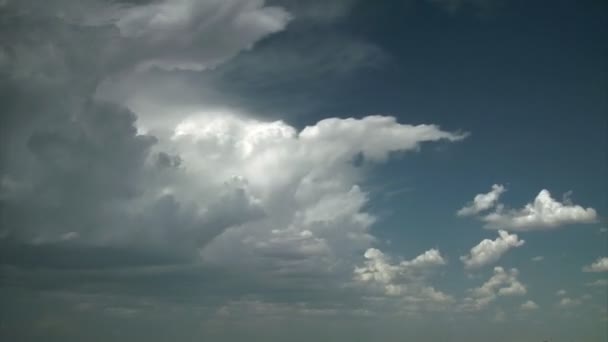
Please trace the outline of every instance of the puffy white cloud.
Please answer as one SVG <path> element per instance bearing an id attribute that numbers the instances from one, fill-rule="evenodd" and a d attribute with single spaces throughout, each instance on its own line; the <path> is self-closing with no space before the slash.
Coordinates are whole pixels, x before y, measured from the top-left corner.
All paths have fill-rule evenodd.
<path id="1" fill-rule="evenodd" d="M 478 194 L 474 197 L 473 201 L 466 206 L 460 209 L 457 213 L 458 216 L 468 216 L 477 214 L 481 212 L 489 209 L 495 206 L 500 197 L 506 190 L 503 185 L 494 184 L 490 192 L 483 194 Z"/>
<path id="2" fill-rule="evenodd" d="M 504 255 L 510 249 L 522 246 L 525 242 L 524 240 L 520 240 L 516 234 L 510 234 L 502 229 L 498 231 L 499 236 L 495 240 L 485 239 L 471 249 L 469 255 L 461 256 L 460 259 L 464 264 L 467 269 L 473 269 L 478 268 L 497 262 L 503 254 Z"/>
<path id="3" fill-rule="evenodd" d="M 530 311 L 537 310 L 539 307 L 534 301 L 530 300 L 528 300 L 519 307 L 523 310 Z"/>
<path id="4" fill-rule="evenodd" d="M 567 224 L 592 223 L 596 221 L 597 215 L 595 209 L 591 208 L 583 208 L 582 206 L 560 202 L 552 198 L 548 190 L 542 189 L 532 203 L 526 204 L 525 207 L 519 210 L 499 210 L 489 214 L 483 218 L 489 228 L 500 228 L 524 231 L 538 229 L 544 229 L 555 228 Z"/>
<path id="5" fill-rule="evenodd" d="M 569 198 L 569 193 L 564 196 L 564 201 L 560 202 L 552 198 L 548 190 L 544 189 L 540 191 L 532 203 L 528 203 L 522 209 L 509 209 L 505 208 L 504 204 L 498 202 L 498 196 L 506 190 L 502 187 L 494 185 L 492 191 L 486 194 L 477 195 L 472 203 L 458 211 L 458 216 L 473 215 L 479 214 L 484 210 L 494 207 L 495 209 L 489 213 L 478 217 L 485 223 L 485 227 L 491 229 L 503 229 L 515 231 L 524 231 L 550 229 L 570 224 L 578 224 L 593 223 L 597 221 L 597 214 L 594 208 L 585 208 L 579 205 L 573 204 Z"/>
<path id="6" fill-rule="evenodd" d="M 437 249 L 431 249 L 411 260 L 407 260 L 392 264 L 390 259 L 378 249 L 370 248 L 365 252 L 364 256 L 366 260 L 363 266 L 354 268 L 355 280 L 360 283 L 369 285 L 370 289 L 377 290 L 383 295 L 393 297 L 398 297 L 407 302 L 420 302 L 443 303 L 452 301 L 451 296 L 437 290 L 425 283 L 428 273 L 432 268 L 446 264 L 446 262 Z"/>
<path id="7" fill-rule="evenodd" d="M 608 272 L 608 257 L 600 257 L 594 262 L 590 265 L 584 267 L 583 270 L 585 272 Z"/>
<path id="8" fill-rule="evenodd" d="M 513 268 L 507 272 L 501 267 L 494 267 L 494 275 L 480 287 L 469 290 L 470 296 L 466 297 L 463 302 L 463 309 L 468 310 L 481 310 L 501 296 L 518 296 L 525 295 L 527 291 L 526 287 L 517 279 L 519 272 L 517 269 Z"/>

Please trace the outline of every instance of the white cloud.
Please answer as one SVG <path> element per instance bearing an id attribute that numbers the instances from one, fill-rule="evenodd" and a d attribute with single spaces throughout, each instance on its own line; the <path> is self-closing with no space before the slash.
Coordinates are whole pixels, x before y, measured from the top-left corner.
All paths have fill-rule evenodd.
<path id="1" fill-rule="evenodd" d="M 585 272 L 608 272 L 608 257 L 600 257 L 594 262 L 590 265 L 584 267 L 583 270 Z"/>
<path id="2" fill-rule="evenodd" d="M 530 311 L 537 310 L 539 307 L 534 301 L 530 300 L 528 300 L 520 306 L 522 310 Z"/>
<path id="3" fill-rule="evenodd" d="M 115 23 L 123 37 L 141 51 L 142 56 L 140 65 L 146 67 L 155 66 L 167 69 L 179 69 L 202 70 L 212 68 L 232 57 L 242 50 L 249 49 L 255 42 L 268 35 L 283 30 L 290 19 L 290 15 L 282 8 L 264 6 L 264 0 L 209 0 L 205 1 L 191 0 L 162 0 L 143 5 L 120 8 L 114 15 Z"/>
<path id="4" fill-rule="evenodd" d="M 561 307 L 568 308 L 578 306 L 581 304 L 581 300 L 579 299 L 573 299 L 568 297 L 564 297 L 559 301 L 557 305 Z"/>
<path id="5" fill-rule="evenodd" d="M 501 296 L 518 296 L 525 295 L 527 291 L 526 287 L 517 278 L 520 272 L 514 268 L 507 272 L 501 267 L 494 267 L 494 275 L 480 287 L 469 290 L 470 296 L 466 297 L 463 302 L 463 309 L 468 310 L 481 310 Z"/>
<path id="6" fill-rule="evenodd" d="M 556 294 L 556 295 L 561 297 L 565 296 L 567 292 L 563 289 L 561 289 L 557 291 Z"/>
<path id="7" fill-rule="evenodd" d="M 471 249 L 469 255 L 461 256 L 460 259 L 464 264 L 466 269 L 473 269 L 482 267 L 496 262 L 510 249 L 522 246 L 526 242 L 523 240 L 519 240 L 516 234 L 510 234 L 502 229 L 498 231 L 499 236 L 495 240 L 485 239 Z"/>
<path id="8" fill-rule="evenodd" d="M 606 227 L 601 227 L 599 230 L 600 233 L 604 233 L 608 232 L 608 228 Z"/>
<path id="9" fill-rule="evenodd" d="M 473 201 L 466 206 L 460 209 L 457 213 L 458 216 L 468 216 L 477 214 L 481 212 L 489 209 L 495 206 L 500 197 L 506 190 L 503 185 L 494 184 L 490 192 L 483 194 L 479 194 L 474 197 Z"/>
<path id="10" fill-rule="evenodd" d="M 597 216 L 596 211 L 592 208 L 584 208 L 578 205 L 562 203 L 552 198 L 548 190 L 543 189 L 538 194 L 533 203 L 526 204 L 525 207 L 519 210 L 498 210 L 482 218 L 487 224 L 486 226 L 490 228 L 500 228 L 524 231 L 539 229 L 549 229 L 569 224 L 592 223 L 596 221 Z"/>
<path id="11" fill-rule="evenodd" d="M 498 196 L 506 190 L 500 186 L 494 185 L 492 191 L 486 194 L 481 194 L 477 195 L 472 203 L 458 211 L 458 216 L 474 215 L 479 214 L 483 211 L 493 207 L 495 208 L 492 212 L 478 217 L 485 223 L 485 228 L 492 229 L 504 229 L 514 231 L 525 231 L 551 229 L 570 224 L 578 224 L 593 223 L 597 221 L 597 214 L 594 208 L 583 208 L 582 206 L 573 204 L 569 198 L 570 192 L 564 195 L 564 201 L 560 202 L 552 198 L 548 190 L 544 189 L 540 191 L 532 203 L 528 203 L 522 209 L 509 209 L 505 208 L 504 204 L 498 202 Z"/>
<path id="12" fill-rule="evenodd" d="M 368 250 L 365 267 L 377 267 L 361 273 L 358 285 L 380 285 L 382 296 L 397 296 L 405 302 L 447 302 L 452 298 L 425 282 L 432 268 L 446 263 L 439 251 L 432 249 L 413 259 L 393 264 L 370 248 L 375 240 L 370 230 L 377 217 L 368 210 L 370 196 L 364 187 L 369 164 L 387 161 L 392 153 L 418 151 L 424 142 L 464 140 L 466 134 L 446 132 L 435 125 L 410 125 L 398 123 L 394 117 L 376 115 L 362 118 L 327 118 L 300 130 L 282 121 L 270 121 L 240 110 L 195 102 L 176 105 L 169 103 L 153 114 L 145 106 L 129 109 L 97 101 L 100 80 L 111 87 L 113 80 L 153 74 L 170 88 L 175 74 L 200 77 L 262 39 L 285 28 L 291 16 L 279 7 L 268 7 L 260 0 L 176 0 L 112 2 L 91 0 L 69 3 L 69 20 L 55 14 L 60 0 L 47 8 L 36 1 L 10 2 L 21 12 L 28 14 L 30 6 L 38 8 L 24 31 L 37 30 L 14 38 L 15 55 L 6 63 L 24 82 L 34 84 L 36 105 L 13 114 L 37 125 L 19 127 L 19 140 L 8 139 L 8 145 L 20 148 L 2 157 L 0 196 L 10 209 L 3 219 L 11 221 L 11 231 L 0 233 L 24 243 L 59 243 L 97 252 L 92 246 L 106 246 L 100 253 L 144 250 L 146 257 L 136 262 L 147 266 L 165 262 L 165 252 L 171 262 L 197 263 L 238 275 L 241 291 L 262 292 L 269 297 L 287 287 L 294 293 L 327 292 L 353 283 L 353 270 L 362 251 Z M 36 26 L 37 22 L 52 21 L 52 31 Z M 34 77 L 58 79 L 62 82 L 41 82 Z M 141 103 L 155 103 L 148 92 Z M 117 265 L 122 267 L 127 258 L 115 257 Z M 115 102 L 129 103 L 133 99 L 129 96 Z M 100 18 L 86 17 L 85 12 L 99 14 Z M 83 268 L 92 267 L 83 256 Z M 372 273 L 373 281 L 362 281 Z M 88 11 L 95 6 L 103 7 L 98 11 Z M 198 95 L 199 88 L 188 90 Z"/>
<path id="13" fill-rule="evenodd" d="M 587 283 L 586 285 L 592 287 L 608 287 L 608 279 L 599 279 L 592 282 Z"/>
<path id="14" fill-rule="evenodd" d="M 544 256 L 536 256 L 531 259 L 531 260 L 535 262 L 539 262 L 544 260 Z"/>
<path id="15" fill-rule="evenodd" d="M 412 302 L 420 302 L 443 303 L 452 301 L 451 297 L 441 292 L 426 284 L 426 279 L 430 270 L 435 267 L 445 265 L 446 262 L 437 249 L 431 249 L 411 260 L 402 261 L 399 263 L 391 263 L 390 259 L 378 249 L 370 248 L 365 252 L 364 256 L 366 260 L 363 266 L 354 268 L 354 278 L 358 283 L 368 285 L 371 290 L 378 290 L 381 294 L 391 297 L 398 297 L 405 301 Z"/>

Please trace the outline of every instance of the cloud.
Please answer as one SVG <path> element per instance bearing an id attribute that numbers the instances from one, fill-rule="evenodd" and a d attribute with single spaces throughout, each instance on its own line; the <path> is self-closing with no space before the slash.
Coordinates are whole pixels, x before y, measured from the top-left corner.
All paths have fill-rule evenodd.
<path id="1" fill-rule="evenodd" d="M 539 307 L 534 301 L 528 300 L 519 307 L 523 310 L 529 311 L 533 311 L 539 309 Z"/>
<path id="2" fill-rule="evenodd" d="M 524 231 L 553 229 L 570 224 L 578 224 L 595 223 L 597 220 L 597 214 L 594 208 L 583 208 L 582 206 L 573 204 L 569 198 L 569 194 L 565 195 L 563 203 L 552 198 L 548 190 L 545 189 L 541 190 L 532 203 L 528 203 L 522 209 L 506 209 L 504 205 L 498 202 L 498 195 L 505 190 L 495 185 L 490 193 L 477 195 L 472 203 L 468 206 L 461 209 L 458 213 L 459 216 L 478 214 L 482 210 L 494 207 L 494 211 L 479 217 L 485 224 L 485 228 L 492 229 L 502 229 L 514 231 Z"/>
<path id="3" fill-rule="evenodd" d="M 577 299 L 573 299 L 568 297 L 564 297 L 559 301 L 557 305 L 560 307 L 567 308 L 575 307 L 578 306 L 582 303 L 581 300 Z"/>
<path id="4" fill-rule="evenodd" d="M 510 249 L 522 246 L 526 242 L 523 240 L 519 240 L 516 234 L 510 234 L 502 229 L 498 231 L 499 236 L 495 240 L 485 239 L 471 249 L 469 255 L 461 256 L 460 259 L 464 264 L 466 269 L 476 269 L 496 262 Z"/>
<path id="5" fill-rule="evenodd" d="M 481 212 L 489 209 L 495 206 L 500 197 L 500 195 L 507 190 L 501 185 L 494 184 L 491 191 L 487 193 L 483 194 L 479 194 L 474 197 L 473 201 L 466 206 L 460 209 L 457 213 L 458 216 L 469 216 L 477 214 Z"/>
<path id="6" fill-rule="evenodd" d="M 595 287 L 607 287 L 608 285 L 608 279 L 599 279 L 597 280 L 592 282 L 586 283 L 586 286 Z"/>
<path id="7" fill-rule="evenodd" d="M 147 106 L 123 106 L 136 102 L 131 96 L 146 85 L 141 80 L 156 80 L 170 88 L 173 80 L 207 77 L 242 53 L 264 38 L 285 28 L 292 16 L 279 7 L 265 6 L 263 1 L 218 0 L 104 1 L 89 0 L 81 2 L 59 1 L 42 4 L 35 1 L 9 2 L 10 10 L 23 15 L 11 16 L 13 30 L 3 31 L 0 70 L 0 85 L 8 91 L 6 110 L 0 118 L 4 138 L 0 150 L 0 196 L 3 224 L 0 239 L 2 266 L 15 270 L 14 278 L 42 288 L 56 275 L 66 288 L 117 291 L 129 286 L 156 296 L 167 296 L 148 280 L 156 276 L 187 294 L 217 294 L 216 302 L 249 294 L 261 302 L 298 301 L 329 306 L 346 298 L 356 304 L 359 294 L 377 294 L 378 282 L 353 285 L 353 270 L 360 262 L 360 255 L 376 242 L 371 228 L 378 218 L 369 210 L 370 195 L 365 186 L 370 167 L 390 160 L 395 152 L 417 152 L 427 143 L 461 141 L 467 133 L 445 131 L 433 124 L 408 125 L 386 114 L 349 118 L 328 117 L 300 128 L 280 120 L 272 120 L 230 104 L 175 100 L 155 109 L 152 93 L 141 92 Z M 433 267 L 445 264 L 445 258 L 434 248 L 415 258 L 385 267 L 395 273 L 381 291 L 383 297 L 398 296 L 403 303 L 446 303 L 452 298 L 427 283 Z M 104 97 L 104 88 L 115 86 L 126 98 Z M 353 65 L 368 59 L 363 51 L 360 58 L 355 55 Z M 217 91 L 216 80 L 210 78 L 210 93 Z M 123 79 L 138 79 L 126 89 Z M 353 43 L 352 52 L 368 48 Z M 195 99 L 198 88 L 189 90 Z"/>
<path id="8" fill-rule="evenodd" d="M 526 286 L 521 283 L 517 278 L 519 274 L 518 270 L 513 268 L 507 272 L 501 267 L 494 267 L 494 275 L 486 282 L 482 286 L 469 290 L 470 295 L 463 300 L 462 306 L 464 310 L 470 310 L 477 311 L 482 309 L 494 301 L 499 297 L 506 296 L 518 296 L 525 295 L 527 292 Z"/>
<path id="9" fill-rule="evenodd" d="M 535 262 L 539 262 L 544 260 L 544 256 L 536 256 L 531 259 L 531 260 Z"/>
<path id="10" fill-rule="evenodd" d="M 600 257 L 594 262 L 590 265 L 583 267 L 583 271 L 586 272 L 608 272 L 608 257 Z"/>
<path id="11" fill-rule="evenodd" d="M 392 264 L 390 259 L 378 249 L 370 248 L 365 252 L 364 256 L 366 260 L 364 266 L 354 268 L 355 281 L 367 285 L 373 290 L 377 290 L 382 294 L 386 296 L 400 298 L 406 301 L 441 303 L 446 303 L 452 301 L 451 297 L 435 289 L 427 284 L 428 271 L 436 267 L 445 265 L 446 262 L 437 249 L 431 249 L 411 260 L 407 260 Z"/>

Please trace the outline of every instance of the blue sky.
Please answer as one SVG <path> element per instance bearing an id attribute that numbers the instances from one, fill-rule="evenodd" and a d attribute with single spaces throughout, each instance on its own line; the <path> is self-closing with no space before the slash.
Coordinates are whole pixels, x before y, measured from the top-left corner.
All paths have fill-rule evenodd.
<path id="1" fill-rule="evenodd" d="M 405 341 L 605 341 L 607 337 L 608 242 L 607 205 L 608 84 L 607 5 L 601 1 L 405 0 L 401 1 L 191 0 L 62 0 L 46 1 L 0 1 L 0 278 L 0 337 L 16 341 L 167 341 L 251 341 Z"/>

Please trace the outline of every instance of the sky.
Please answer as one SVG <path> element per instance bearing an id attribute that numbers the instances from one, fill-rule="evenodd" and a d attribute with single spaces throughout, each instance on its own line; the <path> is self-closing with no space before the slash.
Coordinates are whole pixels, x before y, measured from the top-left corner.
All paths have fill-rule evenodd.
<path id="1" fill-rule="evenodd" d="M 443 0 L 199 0 L 1 0 L 0 9 L 0 339 L 10 341 L 388 341 L 600 342 L 608 340 L 608 43 L 608 7 L 605 1 Z"/>

